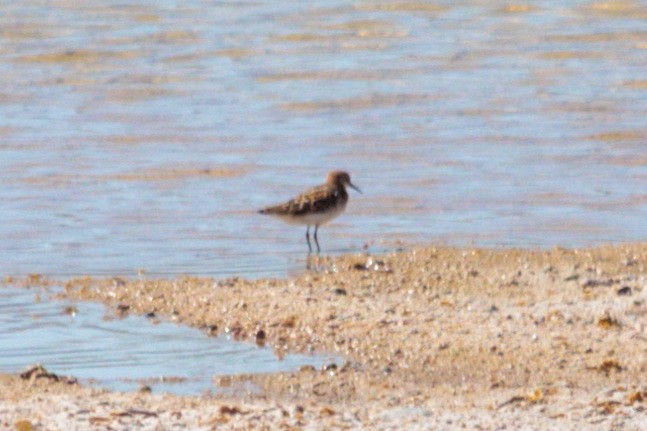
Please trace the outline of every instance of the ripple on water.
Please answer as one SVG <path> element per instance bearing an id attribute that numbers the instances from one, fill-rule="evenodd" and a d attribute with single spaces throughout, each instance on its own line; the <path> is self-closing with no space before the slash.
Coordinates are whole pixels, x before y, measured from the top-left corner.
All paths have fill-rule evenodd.
<path id="1" fill-rule="evenodd" d="M 4 2 L 1 7 L 0 82 L 12 83 L 0 89 L 0 184 L 0 276 L 37 272 L 59 277 L 80 275 L 133 275 L 140 267 L 159 277 L 186 273 L 218 277 L 283 275 L 306 268 L 303 230 L 258 216 L 253 210 L 281 201 L 321 182 L 329 169 L 348 169 L 365 194 L 352 197 L 345 214 L 321 231 L 324 253 L 363 251 L 362 246 L 400 239 L 416 242 L 476 243 L 480 245 L 573 246 L 644 239 L 646 164 L 644 153 L 646 100 L 644 68 L 647 58 L 644 6 L 640 1 L 450 2 L 371 0 L 213 2 L 187 1 L 169 8 L 167 2 L 65 1 L 50 2 Z"/>

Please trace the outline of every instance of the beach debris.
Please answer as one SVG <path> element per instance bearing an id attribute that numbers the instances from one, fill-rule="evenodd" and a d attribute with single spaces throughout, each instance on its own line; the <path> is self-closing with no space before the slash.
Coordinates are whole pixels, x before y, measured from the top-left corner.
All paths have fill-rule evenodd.
<path id="1" fill-rule="evenodd" d="M 296 325 L 297 317 L 296 315 L 292 315 L 288 317 L 281 322 L 281 326 L 285 328 L 294 328 Z"/>
<path id="2" fill-rule="evenodd" d="M 266 332 L 261 329 L 259 330 L 258 330 L 255 337 L 255 341 L 258 347 L 263 347 L 265 346 L 266 338 Z"/>
<path id="3" fill-rule="evenodd" d="M 628 399 L 628 403 L 633 405 L 635 403 L 641 403 L 647 401 L 647 391 L 637 391 L 630 394 L 629 393 Z"/>
<path id="4" fill-rule="evenodd" d="M 369 257 L 365 263 L 357 263 L 352 266 L 353 269 L 360 271 L 371 271 L 381 273 L 391 273 L 394 271 L 389 267 L 386 264 L 383 260 L 373 259 L 373 257 Z"/>
<path id="5" fill-rule="evenodd" d="M 154 417 L 158 417 L 157 413 L 150 411 L 138 409 L 130 409 L 123 411 L 119 411 L 110 413 L 110 416 L 115 417 L 130 417 L 135 416 Z"/>
<path id="6" fill-rule="evenodd" d="M 606 400 L 608 401 L 603 401 L 598 403 L 597 406 L 600 410 L 600 413 L 607 415 L 612 414 L 617 410 L 617 408 L 621 406 L 621 402 L 613 400 Z"/>
<path id="7" fill-rule="evenodd" d="M 49 372 L 40 364 L 36 364 L 31 367 L 24 372 L 20 374 L 20 377 L 25 380 L 30 380 L 28 381 L 33 382 L 40 378 L 49 379 L 58 382 L 63 382 L 69 384 L 77 384 L 77 379 L 73 377 L 69 376 L 58 376 L 57 374 Z"/>
<path id="8" fill-rule="evenodd" d="M 97 425 L 101 425 L 111 421 L 111 419 L 107 417 L 99 416 L 90 416 L 88 420 L 90 424 L 91 425 L 95 426 Z"/>
<path id="9" fill-rule="evenodd" d="M 230 335 L 233 339 L 238 340 L 244 338 L 246 334 L 244 329 L 241 323 L 237 321 L 235 321 L 231 324 L 232 325 L 225 328 L 225 332 Z"/>
<path id="10" fill-rule="evenodd" d="M 624 369 L 616 359 L 605 359 L 600 365 L 596 366 L 590 366 L 586 369 L 598 371 L 604 373 L 608 377 L 612 371 L 619 372 L 623 371 Z"/>
<path id="11" fill-rule="evenodd" d="M 117 314 L 120 316 L 127 314 L 130 309 L 130 305 L 121 303 L 116 306 L 116 308 Z"/>
<path id="12" fill-rule="evenodd" d="M 30 421 L 22 419 L 15 422 L 14 427 L 17 431 L 31 431 L 33 430 L 33 426 Z"/>
<path id="13" fill-rule="evenodd" d="M 627 398 L 627 400 L 630 404 L 641 403 L 646 400 L 647 400 L 647 391 L 643 391 L 645 392 L 634 392 L 630 394 Z"/>
<path id="14" fill-rule="evenodd" d="M 616 328 L 620 326 L 619 322 L 608 314 L 606 314 L 600 318 L 597 323 L 597 325 L 601 328 L 605 329 L 609 329 Z"/>
<path id="15" fill-rule="evenodd" d="M 206 332 L 208 336 L 217 336 L 218 334 L 218 329 L 219 329 L 218 325 L 214 324 L 210 325 L 208 325 L 204 327 L 205 331 Z"/>
<path id="16" fill-rule="evenodd" d="M 78 312 L 78 308 L 74 305 L 67 305 L 69 306 L 65 306 L 63 310 L 63 314 L 66 314 L 74 317 Z"/>
<path id="17" fill-rule="evenodd" d="M 607 287 L 613 285 L 615 281 L 612 279 L 606 279 L 602 280 L 594 279 L 588 279 L 583 282 L 581 286 L 582 288 L 603 287 Z"/>
<path id="18" fill-rule="evenodd" d="M 338 367 L 336 363 L 332 363 L 322 366 L 322 371 L 328 372 L 332 372 L 336 371 Z"/>
<path id="19" fill-rule="evenodd" d="M 220 414 L 223 415 L 230 415 L 245 414 L 237 407 L 231 407 L 224 405 L 222 405 L 219 410 Z"/>
<path id="20" fill-rule="evenodd" d="M 497 410 L 502 408 L 508 405 L 521 403 L 524 402 L 528 404 L 536 404 L 544 400 L 545 396 L 544 392 L 540 389 L 536 389 L 536 390 L 529 394 L 524 395 L 520 395 L 514 396 L 507 400 L 497 406 Z"/>
<path id="21" fill-rule="evenodd" d="M 335 415 L 335 411 L 331 408 L 327 406 L 325 406 L 320 410 L 320 414 L 323 416 L 331 416 Z"/>
<path id="22" fill-rule="evenodd" d="M 617 290 L 617 294 L 620 296 L 627 296 L 632 295 L 632 291 L 631 287 L 628 286 L 624 286 Z"/>
<path id="23" fill-rule="evenodd" d="M 113 287 L 121 287 L 126 285 L 128 281 L 120 277 L 114 277 L 110 280 L 112 280 Z"/>

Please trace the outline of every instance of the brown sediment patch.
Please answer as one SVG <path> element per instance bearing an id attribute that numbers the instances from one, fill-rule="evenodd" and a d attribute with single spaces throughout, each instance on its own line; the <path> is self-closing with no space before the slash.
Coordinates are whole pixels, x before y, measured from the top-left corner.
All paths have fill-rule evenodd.
<path id="1" fill-rule="evenodd" d="M 204 177 L 225 178 L 238 176 L 246 174 L 252 168 L 244 166 L 235 168 L 155 168 L 135 172 L 99 175 L 73 175 L 65 174 L 22 178 L 20 181 L 36 184 L 43 184 L 53 186 L 57 186 L 80 182 L 92 182 L 109 180 L 124 181 L 170 181 L 198 177 Z"/>
<path id="2" fill-rule="evenodd" d="M 585 207 L 598 210 L 606 210 L 627 208 L 631 208 L 647 204 L 647 194 L 640 194 L 638 195 L 629 196 L 623 199 L 617 200 L 606 200 L 598 202 L 592 202 L 584 204 Z M 647 165 L 647 162 L 644 164 Z"/>
<path id="3" fill-rule="evenodd" d="M 643 141 L 647 140 L 647 130 L 618 130 L 620 131 L 605 132 L 586 136 L 585 139 L 591 139 L 601 141 Z"/>
<path id="4" fill-rule="evenodd" d="M 587 9 L 596 14 L 601 16 L 620 17 L 643 20 L 647 18 L 647 9 L 643 3 L 639 2 L 623 0 L 613 0 L 607 1 L 595 2 L 586 7 Z"/>
<path id="5" fill-rule="evenodd" d="M 257 49 L 243 48 L 228 48 L 226 49 L 222 49 L 214 52 L 214 56 L 233 58 L 242 58 L 249 57 L 262 54 L 262 51 Z"/>
<path id="6" fill-rule="evenodd" d="M 600 160 L 608 164 L 620 166 L 633 167 L 647 166 L 647 155 L 628 155 L 626 156 L 618 156 L 600 157 Z"/>
<path id="7" fill-rule="evenodd" d="M 208 59 L 214 57 L 222 57 L 234 59 L 237 59 L 255 56 L 263 54 L 263 51 L 259 49 L 242 47 L 233 47 L 231 48 L 226 48 L 218 50 L 211 50 L 170 56 L 163 59 L 162 61 L 171 63 L 176 62 L 193 62 L 197 60 Z"/>
<path id="8" fill-rule="evenodd" d="M 284 42 L 324 42 L 328 44 L 333 43 L 336 45 L 341 45 L 356 41 L 361 41 L 370 38 L 382 38 L 386 39 L 393 38 L 401 38 L 407 35 L 406 31 L 400 30 L 402 31 L 386 32 L 372 32 L 366 31 L 359 34 L 355 33 L 341 34 L 302 33 L 293 33 L 271 37 L 273 41 Z"/>
<path id="9" fill-rule="evenodd" d="M 4 127 L 0 127 L 0 137 L 8 136 L 9 135 L 13 133 L 14 133 L 15 129 L 13 127 L 3 126 Z M 2 103 L 2 96 L 0 93 L 0 103 Z"/>
<path id="10" fill-rule="evenodd" d="M 550 35 L 546 35 L 546 40 L 552 42 L 583 43 L 592 43 L 612 41 L 632 41 L 639 42 L 644 41 L 647 37 L 647 32 L 643 31 L 618 31 L 614 32 L 608 32 L 576 34 Z"/>
<path id="11" fill-rule="evenodd" d="M 524 13 L 533 12 L 537 10 L 538 10 L 537 7 L 531 5 L 525 4 L 511 4 L 499 9 L 499 12 L 506 13 Z"/>
<path id="12" fill-rule="evenodd" d="M 580 196 L 574 194 L 558 192 L 544 192 L 542 193 L 537 193 L 531 194 L 527 196 L 527 200 L 532 203 L 540 203 L 544 204 L 549 203 L 554 203 L 571 204 L 580 200 Z"/>
<path id="13" fill-rule="evenodd" d="M 159 22 L 161 19 L 159 15 L 153 14 L 143 14 L 135 16 L 135 20 L 138 22 L 142 23 L 146 23 Z"/>
<path id="14" fill-rule="evenodd" d="M 108 46 L 115 45 L 138 44 L 168 44 L 172 45 L 197 44 L 201 42 L 200 36 L 195 32 L 184 30 L 171 30 L 167 31 L 162 31 L 145 35 L 146 36 L 124 37 L 106 39 L 102 42 Z"/>
<path id="15" fill-rule="evenodd" d="M 356 39 L 342 41 L 332 44 L 320 46 L 317 46 L 317 52 L 320 54 L 326 54 L 344 52 L 367 51 L 382 51 L 391 47 L 392 43 L 376 42 L 364 39 L 354 38 Z M 272 51 L 272 55 L 289 55 L 310 54 L 312 51 L 312 47 L 305 45 L 295 45 L 288 48 L 276 49 Z"/>
<path id="16" fill-rule="evenodd" d="M 219 403 L 227 406 L 216 419 L 227 426 L 262 423 L 327 428 L 344 423 L 355 430 L 395 425 L 409 429 L 443 427 L 448 421 L 491 429 L 515 422 L 521 428 L 545 430 L 587 424 L 593 419 L 609 425 L 619 416 L 627 423 L 639 419 L 645 398 L 639 383 L 647 367 L 643 353 L 647 347 L 643 329 L 647 321 L 647 243 L 592 248 L 539 250 L 430 247 L 383 255 L 356 254 L 334 258 L 313 258 L 311 271 L 286 279 L 245 280 L 237 277 L 223 280 L 189 277 L 170 280 L 152 279 L 125 280 L 78 278 L 65 283 L 65 298 L 102 301 L 110 307 L 127 306 L 130 313 L 155 313 L 212 333 L 225 332 L 236 338 L 256 342 L 260 333 L 264 343 L 281 355 L 287 352 L 335 352 L 345 358 L 318 370 L 308 366 L 292 373 L 232 376 L 214 379 L 221 394 L 214 398 L 190 399 L 191 409 L 187 408 L 187 399 L 137 394 L 110 394 L 103 396 L 105 404 L 122 406 L 136 398 L 138 408 L 155 411 L 161 418 L 169 408 L 186 409 L 181 420 L 190 423 L 196 415 L 206 415 Z M 40 400 L 52 396 L 32 392 L 28 404 L 42 407 Z M 103 397 L 86 397 L 84 401 L 75 398 L 77 404 L 88 406 Z M 31 394 L 26 386 L 17 385 L 19 393 Z"/>
<path id="17" fill-rule="evenodd" d="M 156 87 L 171 84 L 182 84 L 190 82 L 199 82 L 200 78 L 176 75 L 156 74 L 130 74 L 118 77 L 102 78 L 83 76 L 73 73 L 68 74 L 70 75 L 51 77 L 35 82 L 36 85 L 67 85 L 80 87 L 84 87 L 100 85 L 107 85 L 111 91 L 106 92 L 111 96 L 119 95 L 119 92 L 129 93 L 134 92 L 136 98 L 138 94 L 146 92 L 156 92 L 165 91 L 170 92 L 170 90 Z M 112 89 L 117 86 L 132 86 L 129 88 L 122 88 Z M 132 88 L 133 85 L 141 85 L 141 87 Z"/>
<path id="18" fill-rule="evenodd" d="M 14 40 L 28 40 L 50 38 L 62 35 L 67 31 L 63 26 L 47 25 L 47 26 L 31 23 L 13 23 L 3 22 L 2 28 L 0 30 L 0 37 L 5 41 Z"/>
<path id="19" fill-rule="evenodd" d="M 138 102 L 156 98 L 164 98 L 186 94 L 188 94 L 178 89 L 174 89 L 158 87 L 137 87 L 135 88 L 119 88 L 108 90 L 106 93 L 106 98 L 113 101 L 122 102 Z"/>
<path id="20" fill-rule="evenodd" d="M 361 11 L 378 11 L 401 12 L 439 13 L 448 10 L 448 7 L 443 5 L 426 2 L 372 2 L 363 2 L 356 4 L 355 9 Z"/>
<path id="21" fill-rule="evenodd" d="M 382 94 L 376 94 L 372 96 L 314 102 L 302 102 L 284 103 L 279 105 L 280 108 L 285 110 L 311 112 L 325 110 L 335 110 L 339 109 L 350 110 L 369 109 L 377 107 L 396 106 L 412 102 L 419 102 L 429 100 L 434 100 L 435 96 L 424 94 L 396 94 L 392 95 Z"/>
<path id="22" fill-rule="evenodd" d="M 128 181 L 147 181 L 170 180 L 194 177 L 231 177 L 243 175 L 248 172 L 248 168 L 205 168 L 203 169 L 189 168 L 183 169 L 151 169 L 146 171 L 112 175 L 113 176 L 103 176 L 102 179 L 110 179 Z"/>
<path id="23" fill-rule="evenodd" d="M 112 135 L 102 138 L 108 145 L 124 145 L 128 146 L 132 145 L 165 143 L 186 144 L 200 142 L 225 143 L 235 143 L 240 142 L 240 138 L 234 136 L 230 137 L 213 135 L 215 136 L 206 135 L 196 136 L 192 134 L 148 134 L 144 135 L 130 134 L 125 135 Z"/>
<path id="24" fill-rule="evenodd" d="M 284 81 L 305 80 L 378 80 L 401 79 L 404 75 L 421 74 L 425 73 L 424 68 L 411 68 L 409 69 L 369 70 L 327 70 L 305 71 L 279 73 L 260 76 L 257 80 L 263 83 L 267 83 Z"/>
<path id="25" fill-rule="evenodd" d="M 647 80 L 631 80 L 623 83 L 623 86 L 629 88 L 634 89 L 638 89 L 642 90 L 647 89 Z"/>
<path id="26" fill-rule="evenodd" d="M 41 63 L 94 63 L 102 60 L 129 59 L 136 58 L 142 54 L 138 51 L 105 51 L 83 50 L 77 50 L 71 49 L 69 50 L 52 52 L 48 53 L 28 55 L 17 57 L 17 61 Z"/>
<path id="27" fill-rule="evenodd" d="M 538 53 L 537 56 L 544 59 L 555 60 L 580 59 L 588 59 L 601 58 L 602 54 L 596 52 L 574 51 L 556 51 L 552 52 L 546 52 Z"/>
<path id="28" fill-rule="evenodd" d="M 349 31 L 359 37 L 403 37 L 408 35 L 408 29 L 404 27 L 397 25 L 387 21 L 365 20 L 361 20 L 357 21 L 353 21 L 340 24 L 333 24 L 324 26 L 323 28 L 335 30 Z"/>

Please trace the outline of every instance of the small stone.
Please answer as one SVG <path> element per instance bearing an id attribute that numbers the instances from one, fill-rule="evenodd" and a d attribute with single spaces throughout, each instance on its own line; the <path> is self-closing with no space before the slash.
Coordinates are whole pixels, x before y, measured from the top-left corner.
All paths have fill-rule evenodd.
<path id="1" fill-rule="evenodd" d="M 259 347 L 263 347 L 265 345 L 266 337 L 266 333 L 261 329 L 262 330 L 258 330 L 255 337 L 256 343 Z"/>
<path id="2" fill-rule="evenodd" d="M 632 291 L 631 287 L 627 286 L 624 286 L 617 290 L 617 294 L 621 296 L 627 296 L 632 295 Z"/>
<path id="3" fill-rule="evenodd" d="M 218 325 L 212 324 L 214 325 L 207 325 L 205 329 L 208 336 L 217 336 L 218 332 Z"/>
<path id="4" fill-rule="evenodd" d="M 338 295 L 347 295 L 347 291 L 345 289 L 341 288 L 336 288 L 334 291 L 335 294 Z"/>
<path id="5" fill-rule="evenodd" d="M 609 279 L 606 280 L 588 279 L 582 283 L 582 287 L 585 288 L 597 287 L 606 286 L 610 286 L 613 284 L 613 280 Z"/>
<path id="6" fill-rule="evenodd" d="M 295 407 L 295 413 L 303 414 L 305 410 L 303 406 L 299 405 L 298 405 L 296 406 Z"/>
<path id="7" fill-rule="evenodd" d="M 69 306 L 64 307 L 63 313 L 69 315 L 74 316 L 76 315 L 78 311 L 77 307 L 73 305 L 69 305 Z"/>
<path id="8" fill-rule="evenodd" d="M 322 368 L 323 371 L 333 371 L 337 370 L 338 367 L 337 366 L 335 363 L 331 363 L 331 364 L 324 365 Z"/>
<path id="9" fill-rule="evenodd" d="M 232 416 L 233 415 L 242 414 L 242 411 L 237 407 L 236 406 L 232 407 L 226 406 L 224 405 L 220 407 L 220 414 L 223 415 L 228 415 Z"/>
<path id="10" fill-rule="evenodd" d="M 118 304 L 116 308 L 118 312 L 123 313 L 127 312 L 130 308 L 130 306 L 126 304 Z"/>

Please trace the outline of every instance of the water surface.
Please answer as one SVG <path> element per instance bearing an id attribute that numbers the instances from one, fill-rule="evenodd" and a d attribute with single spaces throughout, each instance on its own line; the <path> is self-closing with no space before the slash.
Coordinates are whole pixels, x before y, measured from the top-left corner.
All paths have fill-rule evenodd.
<path id="1" fill-rule="evenodd" d="M 213 338 L 198 330 L 162 321 L 153 322 L 141 316 L 127 315 L 106 311 L 101 304 L 50 300 L 48 293 L 35 289 L 0 288 L 0 371 L 17 373 L 38 362 L 50 372 L 77 378 L 82 384 L 98 386 L 121 391 L 135 390 L 147 384 L 154 392 L 170 392 L 182 395 L 194 395 L 219 390 L 210 382 L 213 376 L 294 371 L 305 365 L 312 365 L 318 368 L 339 359 L 329 355 L 285 355 L 280 359 L 268 348 L 261 348 L 250 343 L 231 340 L 224 336 Z"/>
<path id="2" fill-rule="evenodd" d="M 64 1 L 3 2 L 0 6 L 0 275 L 21 275 L 35 272 L 60 277 L 76 275 L 132 275 L 142 268 L 152 275 L 283 275 L 304 267 L 306 246 L 302 230 L 256 214 L 255 209 L 281 201 L 322 180 L 329 169 L 348 169 L 365 195 L 352 195 L 347 213 L 319 233 L 325 254 L 391 248 L 397 241 L 532 247 L 565 246 L 644 240 L 647 232 L 647 38 L 645 5 L 637 1 L 542 1 L 527 3 L 467 1 L 197 1 Z"/>

